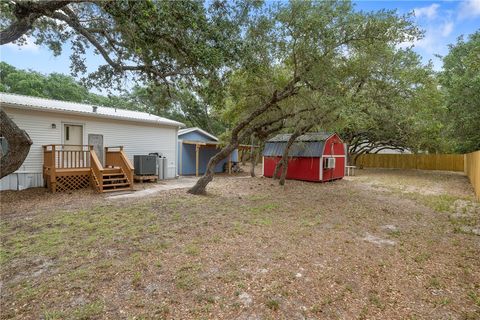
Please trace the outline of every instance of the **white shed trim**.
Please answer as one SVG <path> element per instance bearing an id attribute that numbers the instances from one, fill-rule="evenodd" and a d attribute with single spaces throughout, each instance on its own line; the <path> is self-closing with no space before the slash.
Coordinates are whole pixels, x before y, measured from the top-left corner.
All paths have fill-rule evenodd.
<path id="1" fill-rule="evenodd" d="M 216 141 L 220 140 L 215 136 L 200 128 L 196 127 L 191 127 L 193 128 L 189 128 L 181 129 L 178 131 L 178 136 L 183 135 L 192 132 L 197 131 L 203 134 Z"/>

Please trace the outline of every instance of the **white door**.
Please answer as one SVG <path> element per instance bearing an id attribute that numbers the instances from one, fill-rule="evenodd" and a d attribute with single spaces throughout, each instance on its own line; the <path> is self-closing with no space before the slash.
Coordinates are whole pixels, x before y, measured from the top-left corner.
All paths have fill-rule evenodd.
<path id="1" fill-rule="evenodd" d="M 64 139 L 63 144 L 68 145 L 72 145 L 79 146 L 83 144 L 83 127 L 80 125 L 75 125 L 65 124 L 64 127 Z"/>
<path id="2" fill-rule="evenodd" d="M 59 161 L 61 164 L 60 168 L 69 168 L 84 167 L 88 166 L 87 164 L 88 158 L 84 151 L 82 147 L 83 141 L 83 126 L 79 125 L 64 124 L 64 129 L 63 142 L 64 146 L 62 151 L 59 155 Z"/>

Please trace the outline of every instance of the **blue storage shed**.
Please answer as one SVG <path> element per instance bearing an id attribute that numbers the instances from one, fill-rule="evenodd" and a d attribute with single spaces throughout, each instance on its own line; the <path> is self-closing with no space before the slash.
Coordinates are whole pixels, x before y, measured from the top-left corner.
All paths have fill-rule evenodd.
<path id="1" fill-rule="evenodd" d="M 178 175 L 199 175 L 205 173 L 207 165 L 211 157 L 212 157 L 220 151 L 218 138 L 211 134 L 197 127 L 178 130 L 178 160 L 179 158 L 178 171 Z M 224 167 L 226 162 L 238 162 L 238 151 L 236 148 L 230 156 L 223 160 L 216 166 L 215 171 L 217 173 L 223 172 Z"/>

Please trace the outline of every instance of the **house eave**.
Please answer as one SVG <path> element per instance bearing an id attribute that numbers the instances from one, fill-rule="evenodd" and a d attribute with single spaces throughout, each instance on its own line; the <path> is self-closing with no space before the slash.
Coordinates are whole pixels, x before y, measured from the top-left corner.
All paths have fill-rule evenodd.
<path id="1" fill-rule="evenodd" d="M 122 116 L 109 115 L 92 112 L 86 112 L 53 108 L 48 108 L 36 106 L 6 102 L 0 102 L 2 108 L 3 107 L 25 110 L 33 110 L 37 111 L 54 113 L 67 114 L 89 117 L 95 118 L 108 119 L 113 119 L 121 121 L 132 122 L 136 122 L 154 124 L 171 127 L 177 128 L 181 128 L 185 127 L 185 124 L 173 120 L 169 121 L 154 120 L 134 118 Z"/>

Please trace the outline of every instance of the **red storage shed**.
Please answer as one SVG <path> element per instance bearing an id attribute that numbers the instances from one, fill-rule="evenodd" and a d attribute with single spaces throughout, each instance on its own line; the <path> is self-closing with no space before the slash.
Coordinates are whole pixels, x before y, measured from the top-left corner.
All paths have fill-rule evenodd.
<path id="1" fill-rule="evenodd" d="M 324 182 L 343 178 L 345 174 L 346 158 L 345 144 L 336 133 L 307 133 L 297 138 L 289 151 L 289 156 L 287 173 L 286 178 L 290 179 L 310 181 Z M 263 153 L 263 161 L 262 169 L 264 177 L 272 177 L 276 165 L 280 160 L 291 134 L 280 134 L 267 141 Z"/>

